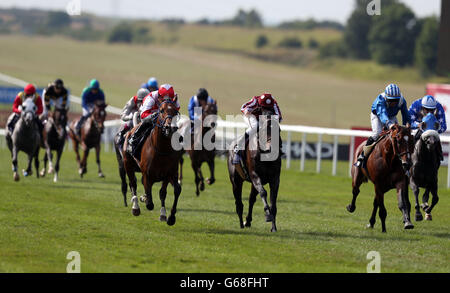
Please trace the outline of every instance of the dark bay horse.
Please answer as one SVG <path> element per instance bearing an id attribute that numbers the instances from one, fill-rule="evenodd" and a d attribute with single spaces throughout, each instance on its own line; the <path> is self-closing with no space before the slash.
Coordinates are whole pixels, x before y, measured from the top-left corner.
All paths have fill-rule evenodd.
<path id="1" fill-rule="evenodd" d="M 17 162 L 18 152 L 21 151 L 25 152 L 28 156 L 28 165 L 26 170 L 22 170 L 24 177 L 28 176 L 32 174 L 32 165 L 31 167 L 33 157 L 35 161 L 36 175 L 39 179 L 39 158 L 38 160 L 40 139 L 39 128 L 36 122 L 36 113 L 37 107 L 32 98 L 27 98 L 22 105 L 22 111 L 20 114 L 20 118 L 15 125 L 13 133 L 10 133 L 6 128 L 6 139 L 9 150 L 10 149 L 12 158 L 13 170 L 13 175 L 14 181 L 19 181 L 20 177 L 17 170 Z"/>
<path id="2" fill-rule="evenodd" d="M 79 173 L 82 178 L 87 171 L 87 159 L 90 149 L 95 147 L 96 153 L 96 160 L 98 167 L 98 176 L 102 178 L 104 177 L 100 164 L 100 148 L 101 138 L 104 128 L 104 122 L 107 116 L 105 109 L 108 105 L 103 102 L 97 102 L 89 118 L 85 122 L 82 127 L 80 136 L 79 138 L 76 134 L 75 126 L 77 122 L 76 120 L 71 122 L 70 127 L 69 135 L 72 140 L 77 162 L 79 166 Z M 79 147 L 80 143 L 84 152 L 82 160 L 80 162 Z"/>
<path id="3" fill-rule="evenodd" d="M 132 213 L 135 217 L 140 215 L 140 210 L 138 200 L 136 193 L 137 186 L 135 172 L 139 168 L 142 173 L 142 179 L 145 191 L 145 195 L 140 198 L 145 203 L 148 210 L 153 210 L 154 206 L 152 198 L 152 187 L 154 183 L 162 181 L 162 186 L 159 192 L 161 202 L 160 221 L 166 221 L 169 226 L 175 225 L 176 219 L 175 215 L 179 197 L 181 190 L 181 186 L 178 182 L 178 165 L 182 154 L 182 150 L 175 150 L 172 145 L 172 135 L 176 132 L 178 128 L 172 125 L 179 113 L 176 108 L 175 104 L 177 97 L 175 100 L 167 99 L 162 102 L 159 108 L 159 113 L 152 131 L 143 144 L 140 155 L 140 160 L 131 156 L 126 150 L 128 142 L 128 136 L 135 131 L 136 127 L 128 133 L 123 148 L 123 161 L 125 170 L 129 180 L 129 184 L 132 195 Z M 170 216 L 166 216 L 165 202 L 167 191 L 167 187 L 170 182 L 174 189 L 174 200 Z"/>
<path id="4" fill-rule="evenodd" d="M 52 112 L 45 125 L 42 132 L 42 136 L 41 147 L 45 149 L 44 162 L 44 167 L 39 174 L 44 177 L 46 173 L 47 160 L 49 163 L 49 167 L 48 174 L 54 173 L 54 177 L 53 181 L 56 182 L 58 181 L 58 177 L 59 167 L 61 157 L 64 147 L 66 139 L 67 110 L 63 108 L 55 108 L 54 112 Z M 55 168 L 53 168 L 53 158 L 52 151 L 56 151 L 56 159 Z"/>
<path id="5" fill-rule="evenodd" d="M 215 136 L 214 131 L 216 124 L 215 120 L 217 113 L 217 105 L 215 100 L 214 103 L 205 104 L 202 108 L 202 122 L 200 126 L 200 131 L 198 131 L 198 137 L 195 137 L 196 132 L 191 132 L 191 143 L 190 147 L 187 151 L 191 160 L 191 165 L 195 175 L 196 195 L 199 196 L 200 192 L 204 190 L 205 187 L 204 180 L 201 169 L 201 165 L 205 162 L 207 163 L 210 171 L 210 177 L 206 179 L 208 185 L 212 185 L 215 181 L 214 171 L 215 165 L 214 158 L 215 160 L 215 149 L 213 145 L 206 149 L 203 143 L 203 139 L 208 135 L 210 135 L 206 138 L 214 144 L 215 142 Z M 180 159 L 180 185 L 182 180 L 182 172 L 183 158 Z M 195 149 L 195 145 L 201 146 L 201 149 Z M 190 128 L 190 121 L 186 121 L 188 125 Z"/>
<path id="6" fill-rule="evenodd" d="M 241 228 L 247 227 L 251 227 L 253 206 L 259 193 L 264 205 L 265 220 L 272 223 L 271 232 L 276 232 L 277 198 L 280 181 L 281 163 L 281 138 L 278 123 L 273 123 L 273 120 L 267 118 L 274 113 L 266 113 L 264 110 L 260 118 L 260 124 L 259 130 L 263 130 L 267 135 L 266 137 L 259 132 L 260 140 L 256 136 L 250 137 L 244 152 L 245 165 L 249 178 L 242 178 L 233 163 L 233 151 L 236 141 L 232 144 L 229 150 L 227 162 L 229 174 L 235 200 L 236 211 L 238 215 Z M 244 223 L 243 219 L 243 211 L 244 207 L 242 201 L 242 189 L 244 180 L 252 184 L 249 200 L 248 214 Z M 275 156 L 268 160 L 263 160 L 261 156 L 268 152 L 273 153 L 275 150 Z M 267 201 L 267 192 L 264 187 L 265 184 L 269 184 L 270 190 L 270 197 L 271 207 Z M 277 139 L 279 144 L 277 150 L 267 146 Z M 278 130 L 278 136 L 273 137 L 272 132 L 276 126 Z M 250 142 L 258 147 L 252 150 L 249 146 Z M 266 142 L 264 147 L 260 143 L 261 140 Z M 265 122 L 261 121 L 262 116 L 266 117 Z"/>
<path id="7" fill-rule="evenodd" d="M 385 220 L 387 216 L 387 212 L 384 203 L 384 194 L 395 187 L 397 191 L 398 206 L 403 215 L 404 229 L 412 229 L 414 227 L 410 220 L 410 211 L 411 207 L 408 194 L 409 169 L 411 165 L 411 156 L 414 146 L 414 139 L 411 134 L 410 128 L 403 127 L 396 124 L 390 130 L 381 133 L 382 138 L 374 147 L 372 151 L 367 158 L 366 167 L 360 167 L 352 166 L 352 180 L 353 198 L 351 204 L 347 205 L 347 210 L 352 214 L 356 208 L 356 199 L 360 191 L 359 188 L 363 182 L 372 181 L 375 188 L 375 198 L 373 204 L 373 211 L 367 227 L 373 228 L 376 220 L 376 215 L 378 207 L 382 226 L 382 232 L 386 232 Z M 353 160 L 354 164 L 365 145 L 365 140 L 356 150 Z"/>
<path id="8" fill-rule="evenodd" d="M 441 143 L 438 132 L 434 130 L 428 130 L 423 133 L 415 144 L 415 148 L 412 157 L 412 165 L 411 170 L 410 185 L 413 191 L 415 198 L 415 208 L 416 212 L 415 217 L 416 222 L 424 219 L 420 210 L 421 206 L 426 214 L 425 216 L 426 220 L 432 220 L 431 212 L 439 200 L 437 192 L 438 188 L 438 171 L 440 164 L 442 153 Z M 419 187 L 425 188 L 422 200 L 423 204 L 419 206 Z M 432 202 L 430 207 L 428 204 L 428 200 L 430 190 L 432 194 Z"/>

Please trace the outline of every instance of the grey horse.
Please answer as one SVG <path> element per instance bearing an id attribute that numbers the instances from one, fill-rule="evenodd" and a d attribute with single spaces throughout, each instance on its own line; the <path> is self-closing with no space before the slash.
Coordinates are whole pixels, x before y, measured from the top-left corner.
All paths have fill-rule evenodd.
<path id="1" fill-rule="evenodd" d="M 432 220 L 431 211 L 437 203 L 439 199 L 437 192 L 438 188 L 438 171 L 442 157 L 442 148 L 438 132 L 434 130 L 427 130 L 421 134 L 415 145 L 415 149 L 412 158 L 412 163 L 410 181 L 410 185 L 414 194 L 416 203 L 415 206 L 416 211 L 415 220 L 418 221 L 424 220 L 420 210 L 421 206 L 424 211 L 426 220 Z M 419 187 L 425 188 L 422 201 L 422 205 L 419 205 Z M 430 207 L 428 204 L 428 200 L 430 190 L 432 195 L 432 202 Z"/>
<path id="2" fill-rule="evenodd" d="M 13 177 L 15 181 L 19 181 L 20 177 L 17 171 L 17 162 L 18 152 L 21 151 L 25 152 L 28 156 L 28 166 L 26 170 L 22 170 L 24 176 L 28 176 L 32 174 L 32 169 L 31 164 L 34 157 L 35 161 L 36 175 L 39 179 L 39 162 L 38 158 L 40 143 L 40 137 L 38 125 L 35 120 L 37 107 L 34 103 L 32 98 L 27 98 L 22 105 L 22 111 L 12 133 L 7 130 L 6 138 L 8 146 L 11 152 L 12 160 L 12 168 L 14 173 Z"/>

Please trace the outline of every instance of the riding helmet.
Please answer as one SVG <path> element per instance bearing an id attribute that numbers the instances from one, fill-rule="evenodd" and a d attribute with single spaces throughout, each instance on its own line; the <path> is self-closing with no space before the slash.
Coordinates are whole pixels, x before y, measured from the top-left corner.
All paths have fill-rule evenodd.
<path id="1" fill-rule="evenodd" d="M 35 94 L 36 90 L 33 84 L 27 84 L 24 89 L 24 93 L 27 95 L 30 95 Z"/>
<path id="2" fill-rule="evenodd" d="M 175 95 L 173 87 L 169 84 L 165 84 L 161 86 L 158 91 L 159 96 L 162 97 L 169 96 L 170 98 L 174 98 Z"/>
<path id="3" fill-rule="evenodd" d="M 421 101 L 422 107 L 429 109 L 436 109 L 437 102 L 436 101 L 434 97 L 430 95 L 427 95 L 423 97 Z"/>

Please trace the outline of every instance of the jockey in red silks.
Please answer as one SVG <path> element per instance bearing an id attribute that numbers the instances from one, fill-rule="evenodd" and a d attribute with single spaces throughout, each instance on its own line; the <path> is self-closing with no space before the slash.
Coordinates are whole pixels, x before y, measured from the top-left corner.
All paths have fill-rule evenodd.
<path id="1" fill-rule="evenodd" d="M 282 117 L 280 109 L 277 102 L 270 93 L 265 93 L 259 96 L 254 96 L 251 100 L 246 103 L 242 105 L 241 110 L 244 120 L 248 127 L 245 132 L 245 135 L 239 138 L 235 147 L 234 150 L 233 164 L 239 164 L 241 159 L 239 154 L 239 150 L 245 149 L 246 138 L 256 134 L 259 124 L 259 117 L 262 113 L 262 109 L 268 109 L 274 114 L 274 118 L 280 122 L 282 121 Z"/>
<path id="2" fill-rule="evenodd" d="M 28 98 L 32 98 L 34 103 L 37 107 L 36 114 L 36 121 L 38 125 L 40 130 L 42 130 L 43 125 L 37 117 L 43 113 L 43 104 L 40 95 L 36 92 L 36 88 L 31 84 L 25 85 L 24 91 L 18 93 L 13 103 L 13 107 L 12 108 L 13 112 L 8 119 L 7 126 L 9 131 L 12 133 L 14 129 L 16 122 L 19 120 L 22 109 L 22 105 L 24 101 Z"/>
<path id="3" fill-rule="evenodd" d="M 169 99 L 174 100 L 177 95 L 174 91 L 173 87 L 169 84 L 164 84 L 156 91 L 150 92 L 144 99 L 140 108 L 140 117 L 142 121 L 138 126 L 135 132 L 131 136 L 129 140 L 128 145 L 127 151 L 134 156 L 136 155 L 134 153 L 141 141 L 143 140 L 153 127 L 155 120 L 158 115 L 159 108 L 161 104 L 165 99 Z M 174 103 L 178 112 L 180 107 L 178 100 Z"/>

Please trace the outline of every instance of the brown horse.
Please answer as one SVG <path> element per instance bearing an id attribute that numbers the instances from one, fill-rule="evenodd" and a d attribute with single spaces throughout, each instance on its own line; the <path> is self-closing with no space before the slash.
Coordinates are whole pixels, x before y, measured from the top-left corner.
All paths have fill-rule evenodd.
<path id="1" fill-rule="evenodd" d="M 127 134 L 123 148 L 123 162 L 126 173 L 128 177 L 132 196 L 131 200 L 132 204 L 132 213 L 135 217 L 140 215 L 140 210 L 136 193 L 137 186 L 135 172 L 139 168 L 142 173 L 142 178 L 145 191 L 145 195 L 140 198 L 145 203 L 148 210 L 153 210 L 154 206 L 152 198 L 152 187 L 154 183 L 162 181 L 162 186 L 159 192 L 161 202 L 160 221 L 166 221 L 169 226 L 174 225 L 176 221 L 175 215 L 179 196 L 181 192 L 181 186 L 178 182 L 178 165 L 182 154 L 181 150 L 174 150 L 172 143 L 172 135 L 177 131 L 177 127 L 172 125 L 172 119 L 175 123 L 175 117 L 179 114 L 175 106 L 176 98 L 175 100 L 167 99 L 162 102 L 159 108 L 159 112 L 150 135 L 146 139 L 140 152 L 140 159 L 134 158 L 126 151 L 128 142 L 129 135 L 135 131 L 136 127 Z M 170 215 L 167 219 L 166 213 L 165 204 L 168 183 L 171 183 L 174 188 L 174 200 Z"/>
<path id="2" fill-rule="evenodd" d="M 277 232 L 276 222 L 277 208 L 276 204 L 280 182 L 281 164 L 281 141 L 278 123 L 273 123 L 272 119 L 265 119 L 267 123 L 261 122 L 261 116 L 269 117 L 274 114 L 264 112 L 260 117 L 260 123 L 263 123 L 259 129 L 265 130 L 267 134 L 266 139 L 261 139 L 266 142 L 266 147 L 262 148 L 259 142 L 261 140 L 255 137 L 251 137 L 245 148 L 244 155 L 245 167 L 250 178 L 243 179 L 239 174 L 233 163 L 233 150 L 236 142 L 232 144 L 229 150 L 228 161 L 228 168 L 230 180 L 232 184 L 233 192 L 235 200 L 236 211 L 238 215 L 241 228 L 247 227 L 251 227 L 252 215 L 253 206 L 259 193 L 263 202 L 266 222 L 272 222 L 271 232 Z M 249 200 L 249 205 L 248 214 L 244 223 L 243 216 L 242 189 L 244 180 L 252 184 Z M 268 152 L 273 153 L 271 148 L 267 148 L 268 144 L 272 145 L 272 139 L 277 139 L 279 143 L 279 149 L 275 152 L 276 156 L 268 160 L 262 160 L 262 156 Z M 267 192 L 264 187 L 265 184 L 269 184 L 270 190 L 270 197 L 271 207 L 267 201 Z M 272 131 L 274 127 L 278 127 L 278 137 L 272 137 Z M 257 146 L 256 150 L 252 150 L 247 146 L 251 143 Z M 257 141 L 250 142 L 252 139 Z M 259 136 L 263 135 L 259 132 Z"/>
<path id="3" fill-rule="evenodd" d="M 70 125 L 70 130 L 69 135 L 72 140 L 77 162 L 79 167 L 79 173 L 82 178 L 87 171 L 87 157 L 91 148 L 95 148 L 96 152 L 96 160 L 98 167 L 98 176 L 102 178 L 104 177 L 100 164 L 100 146 L 101 138 L 104 128 L 104 122 L 107 116 L 105 109 L 108 105 L 103 102 L 99 101 L 95 105 L 93 110 L 89 118 L 85 122 L 81 129 L 80 138 L 76 134 L 75 126 L 78 120 L 73 121 Z M 79 147 L 80 143 L 84 152 L 82 160 L 80 162 Z"/>
<path id="4" fill-rule="evenodd" d="M 67 110 L 63 108 L 55 108 L 54 112 L 52 112 L 45 125 L 43 129 L 42 134 L 41 147 L 46 150 L 44 157 L 44 167 L 39 174 L 44 177 L 46 173 L 47 160 L 49 163 L 49 167 L 48 174 L 54 173 L 54 177 L 53 181 L 56 182 L 58 181 L 58 176 L 60 160 L 64 147 L 66 139 Z M 53 158 L 52 151 L 56 151 L 57 156 L 54 170 L 53 168 Z"/>
<path id="5" fill-rule="evenodd" d="M 206 179 L 208 185 L 212 185 L 215 181 L 214 171 L 215 163 L 214 161 L 215 157 L 215 148 L 206 148 L 202 146 L 203 140 L 206 135 L 212 136 L 208 138 L 214 145 L 215 141 L 215 136 L 214 131 L 216 120 L 212 121 L 214 116 L 211 115 L 217 115 L 217 105 L 215 100 L 214 103 L 205 104 L 202 108 L 202 122 L 197 137 L 193 136 L 196 132 L 191 132 L 191 145 L 188 151 L 191 161 L 191 165 L 195 175 L 196 193 L 198 197 L 201 191 L 203 191 L 205 187 L 204 180 L 201 170 L 201 165 L 205 162 L 207 163 L 210 171 L 210 178 Z M 179 181 L 181 185 L 182 177 L 182 172 L 183 158 L 180 159 L 180 177 Z M 195 143 L 203 147 L 197 150 L 195 149 Z M 191 121 L 187 121 L 188 124 Z M 198 142 L 201 140 L 200 144 Z"/>
<path id="6" fill-rule="evenodd" d="M 378 208 L 382 226 L 382 232 L 386 232 L 385 220 L 387 216 L 387 212 L 384 203 L 384 194 L 395 187 L 397 191 L 398 206 L 403 215 L 404 229 L 412 229 L 414 227 L 410 220 L 410 212 L 411 206 L 408 195 L 409 169 L 411 165 L 411 158 L 414 148 L 414 139 L 409 128 L 403 127 L 396 124 L 388 131 L 383 132 L 379 141 L 374 147 L 367 159 L 365 167 L 359 167 L 353 166 L 351 171 L 352 175 L 353 198 L 351 204 L 347 205 L 347 210 L 352 214 L 356 208 L 356 199 L 360 191 L 361 184 L 368 181 L 368 179 L 374 183 L 375 191 L 375 198 L 373 204 L 373 211 L 367 227 L 373 228 L 376 220 L 376 213 Z M 357 149 L 352 162 L 356 162 L 359 155 L 365 145 L 364 141 Z"/>

